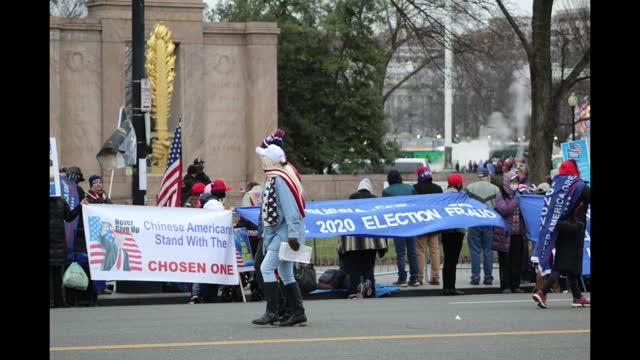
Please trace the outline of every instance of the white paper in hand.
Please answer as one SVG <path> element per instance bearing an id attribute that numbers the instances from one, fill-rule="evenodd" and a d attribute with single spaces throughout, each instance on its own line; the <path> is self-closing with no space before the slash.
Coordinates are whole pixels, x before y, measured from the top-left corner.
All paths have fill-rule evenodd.
<path id="1" fill-rule="evenodd" d="M 308 264 L 310 263 L 312 248 L 309 246 L 304 245 L 300 245 L 298 251 L 294 251 L 287 242 L 282 242 L 280 246 L 279 253 L 279 259 L 281 260 L 297 262 Z"/>

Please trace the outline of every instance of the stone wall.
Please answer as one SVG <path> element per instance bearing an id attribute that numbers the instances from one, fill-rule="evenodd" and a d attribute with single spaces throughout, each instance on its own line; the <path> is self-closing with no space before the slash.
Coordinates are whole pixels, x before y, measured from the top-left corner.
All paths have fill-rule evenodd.
<path id="1" fill-rule="evenodd" d="M 183 114 L 183 158 L 184 170 L 197 157 L 206 159 L 206 171 L 212 179 L 221 178 L 236 190 L 252 179 L 261 179 L 261 174 L 253 148 L 277 126 L 277 37 L 279 33 L 276 23 L 202 23 L 202 0 L 157 0 L 145 2 L 145 39 L 149 36 L 155 24 L 162 21 L 172 31 L 177 50 L 176 76 L 169 128 L 173 133 L 179 114 Z M 88 18 L 76 19 L 50 17 L 50 136 L 57 138 L 60 166 L 80 166 L 86 178 L 93 174 L 105 176 L 105 188 L 109 188 L 110 172 L 102 173 L 95 156 L 104 142 L 116 128 L 119 107 L 126 104 L 125 53 L 131 42 L 131 2 L 120 0 L 94 0 L 88 2 Z M 118 203 L 131 203 L 131 173 L 118 168 L 114 173 L 111 198 Z M 162 174 L 149 174 L 147 204 L 153 204 L 162 178 Z"/>

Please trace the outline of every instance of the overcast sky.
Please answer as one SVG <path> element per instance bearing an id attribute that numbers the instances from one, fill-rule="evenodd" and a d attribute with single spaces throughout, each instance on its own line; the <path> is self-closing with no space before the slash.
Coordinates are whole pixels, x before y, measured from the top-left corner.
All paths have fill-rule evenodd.
<path id="1" fill-rule="evenodd" d="M 513 9 L 512 15 L 521 16 L 532 16 L 532 6 L 533 0 L 505 0 L 506 5 L 507 9 L 511 10 Z M 579 3 L 585 1 L 575 1 L 564 0 L 560 1 L 555 1 L 553 11 L 555 12 L 559 8 L 560 8 L 567 3 Z M 209 6 L 211 8 L 221 0 L 204 0 Z"/>

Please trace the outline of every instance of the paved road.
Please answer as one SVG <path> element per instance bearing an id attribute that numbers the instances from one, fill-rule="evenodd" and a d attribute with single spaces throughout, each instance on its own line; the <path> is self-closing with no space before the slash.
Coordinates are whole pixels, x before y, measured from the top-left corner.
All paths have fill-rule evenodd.
<path id="1" fill-rule="evenodd" d="M 107 307 L 50 309 L 50 359 L 124 359 L 147 360 L 176 359 L 357 359 L 546 359 L 587 359 L 590 355 L 590 308 L 571 309 L 571 295 L 551 293 L 548 310 L 538 309 L 527 294 L 506 295 L 481 295 L 450 297 L 415 297 L 378 299 L 309 301 L 305 303 L 310 321 L 306 327 L 283 328 L 253 326 L 249 321 L 264 312 L 264 303 L 235 303 L 188 305 L 117 306 Z"/>

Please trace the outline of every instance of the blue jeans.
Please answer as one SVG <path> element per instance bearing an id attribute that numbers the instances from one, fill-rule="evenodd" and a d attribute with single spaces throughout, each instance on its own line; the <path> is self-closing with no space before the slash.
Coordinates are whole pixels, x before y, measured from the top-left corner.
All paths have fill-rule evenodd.
<path id="1" fill-rule="evenodd" d="M 394 238 L 394 242 L 397 258 L 397 263 L 399 280 L 405 281 L 407 277 L 407 273 L 405 269 L 406 260 L 405 257 L 408 252 L 410 275 L 410 280 L 417 280 L 419 266 L 416 249 L 416 237 L 408 237 L 406 238 Z"/>
<path id="2" fill-rule="evenodd" d="M 293 262 L 287 261 L 281 261 L 278 256 L 278 250 L 268 250 L 260 267 L 264 282 L 276 282 L 275 271 L 277 267 L 278 273 L 285 286 L 295 282 L 295 279 L 293 271 Z"/>
<path id="3" fill-rule="evenodd" d="M 494 278 L 492 274 L 493 264 L 493 252 L 492 247 L 493 231 L 493 227 L 489 226 L 483 227 L 473 227 L 468 229 L 468 245 L 471 257 L 471 281 L 475 283 L 480 281 L 480 261 L 481 253 L 483 254 L 484 282 L 492 282 Z"/>

